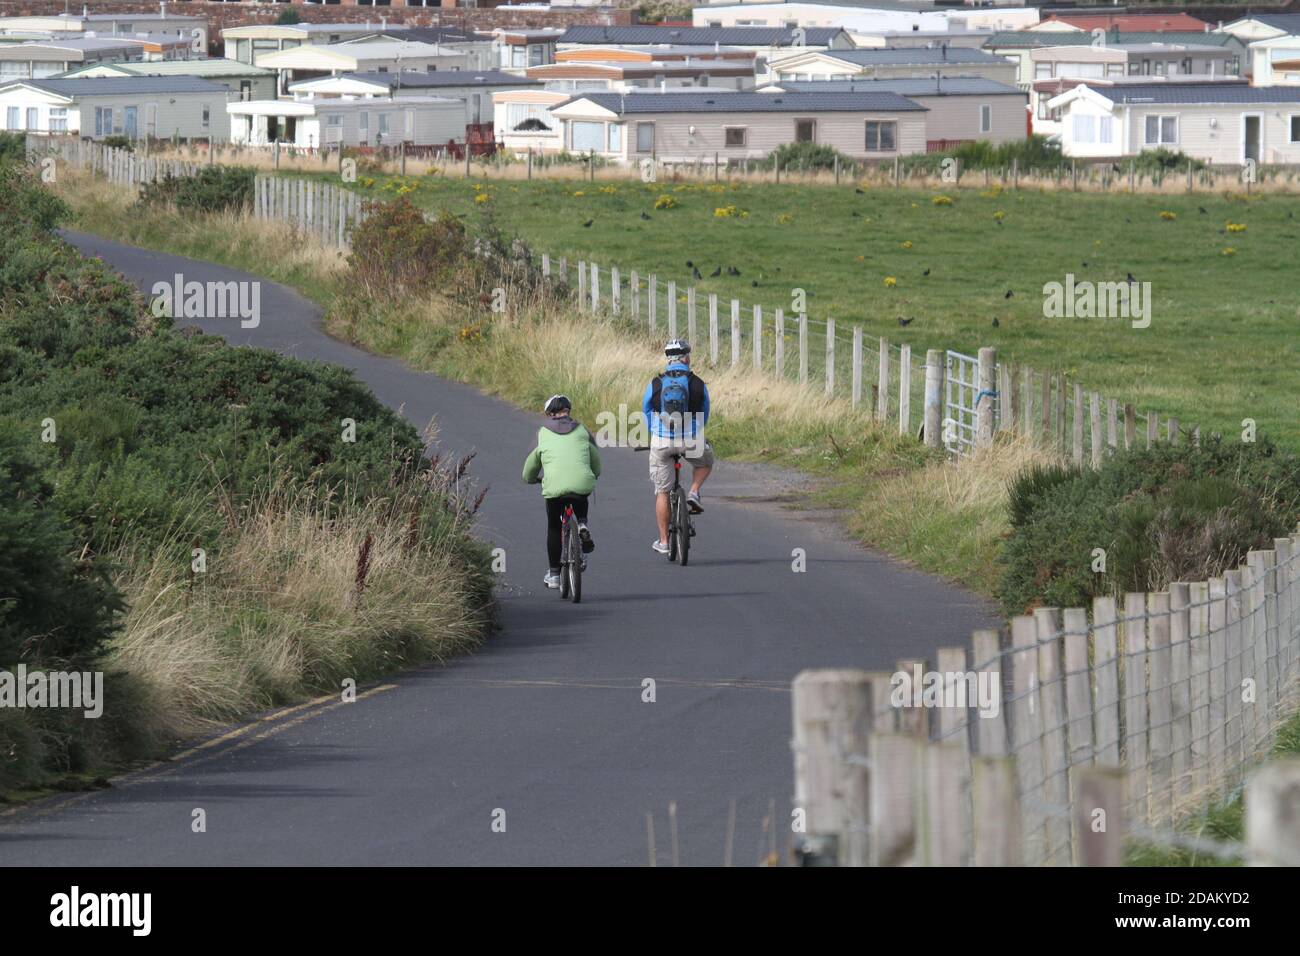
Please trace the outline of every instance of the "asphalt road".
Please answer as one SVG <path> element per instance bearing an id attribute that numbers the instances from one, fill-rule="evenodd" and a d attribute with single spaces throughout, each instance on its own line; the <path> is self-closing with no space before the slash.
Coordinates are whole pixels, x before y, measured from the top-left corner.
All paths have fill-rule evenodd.
<path id="1" fill-rule="evenodd" d="M 320 703 L 254 720 L 189 755 L 115 779 L 112 789 L 53 798 L 0 818 L 0 864 L 53 865 L 459 864 L 644 865 L 648 859 L 647 814 L 652 814 L 659 865 L 671 862 L 668 804 L 676 802 L 679 855 L 684 866 L 722 864 L 730 800 L 736 800 L 735 864 L 753 865 L 767 842 L 761 822 L 775 805 L 780 847 L 788 842 L 792 790 L 790 681 L 804 668 L 846 666 L 891 670 L 895 661 L 968 641 L 971 630 L 995 622 L 994 610 L 967 593 L 857 547 L 829 526 L 780 505 L 793 477 L 721 462 L 709 484 L 689 567 L 683 570 L 652 553 L 652 499 L 644 454 L 608 449 L 590 520 L 597 544 L 577 607 L 544 590 L 544 514 L 539 490 L 519 479 L 540 416 L 328 338 L 318 327 L 318 308 L 286 288 L 263 282 L 261 325 L 245 331 L 231 318 L 196 323 L 232 342 L 347 366 L 419 428 L 436 416 L 445 449 L 477 453 L 472 474 L 490 486 L 478 532 L 506 550 L 507 570 L 499 583 L 502 629 L 469 658 L 398 675 L 352 704 Z M 186 280 L 254 279 L 234 270 L 70 233 L 83 252 L 102 257 L 143 288 L 182 272 Z M 793 548 L 807 550 L 807 572 L 792 572 Z M 206 833 L 191 832 L 194 810 L 206 813 Z M 643 680 L 655 680 L 656 702 L 643 702 Z"/>

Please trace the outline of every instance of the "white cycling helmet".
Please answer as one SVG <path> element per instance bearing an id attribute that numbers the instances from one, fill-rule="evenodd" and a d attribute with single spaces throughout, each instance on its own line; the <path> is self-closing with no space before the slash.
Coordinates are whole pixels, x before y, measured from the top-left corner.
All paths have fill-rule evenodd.
<path id="1" fill-rule="evenodd" d="M 549 415 L 554 414 L 562 409 L 572 409 L 572 404 L 570 400 L 566 395 L 558 394 L 549 398 L 544 405 L 544 413 Z"/>
<path id="2" fill-rule="evenodd" d="M 690 354 L 691 348 L 688 342 L 682 339 L 675 339 L 668 341 L 664 348 L 664 352 L 666 356 L 671 357 L 686 355 Z"/>

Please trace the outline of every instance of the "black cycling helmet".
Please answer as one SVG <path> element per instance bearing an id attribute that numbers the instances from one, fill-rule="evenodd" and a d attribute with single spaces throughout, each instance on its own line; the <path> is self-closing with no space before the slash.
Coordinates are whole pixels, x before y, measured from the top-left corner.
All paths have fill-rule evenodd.
<path id="1" fill-rule="evenodd" d="M 544 412 L 549 415 L 554 414 L 563 409 L 572 409 L 572 404 L 570 400 L 566 395 L 558 394 L 549 398 L 544 405 Z"/>
<path id="2" fill-rule="evenodd" d="M 671 357 L 686 355 L 690 354 L 691 348 L 688 342 L 682 339 L 672 339 L 664 346 L 664 352 L 666 356 Z"/>

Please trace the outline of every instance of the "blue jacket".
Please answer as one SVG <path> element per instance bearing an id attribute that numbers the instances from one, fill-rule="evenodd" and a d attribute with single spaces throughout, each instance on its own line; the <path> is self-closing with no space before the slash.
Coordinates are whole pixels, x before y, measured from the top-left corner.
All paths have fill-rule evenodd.
<path id="1" fill-rule="evenodd" d="M 707 385 L 698 376 L 690 375 L 694 386 L 691 390 L 692 401 L 690 411 L 689 427 L 684 433 L 674 436 L 681 438 L 696 438 L 707 422 L 710 412 L 710 399 Z M 648 383 L 643 396 L 642 409 L 651 437 L 667 438 L 674 437 L 669 430 L 670 421 L 661 421 L 659 412 L 656 407 L 659 380 L 662 376 L 657 376 Z M 686 363 L 675 361 L 669 363 L 664 374 L 675 373 L 689 373 L 689 367 Z"/>

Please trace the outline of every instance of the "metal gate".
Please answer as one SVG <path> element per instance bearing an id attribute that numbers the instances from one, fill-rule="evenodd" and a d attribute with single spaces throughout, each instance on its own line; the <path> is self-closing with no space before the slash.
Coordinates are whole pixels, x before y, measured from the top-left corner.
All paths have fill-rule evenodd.
<path id="1" fill-rule="evenodd" d="M 978 358 L 949 350 L 946 354 L 945 397 L 944 415 L 942 423 L 942 437 L 944 445 L 949 454 L 960 456 L 971 454 L 976 445 L 978 409 L 980 400 L 993 401 L 994 425 L 996 430 L 1000 408 L 995 395 L 980 394 Z M 997 367 L 994 368 L 994 381 L 997 381 Z"/>

